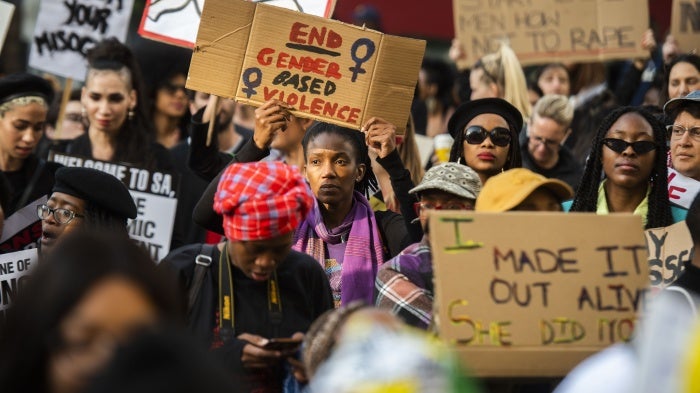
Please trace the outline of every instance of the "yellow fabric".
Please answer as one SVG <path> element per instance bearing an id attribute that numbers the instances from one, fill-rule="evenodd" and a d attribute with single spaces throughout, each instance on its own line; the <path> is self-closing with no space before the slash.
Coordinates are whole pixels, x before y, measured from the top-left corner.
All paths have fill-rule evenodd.
<path id="1" fill-rule="evenodd" d="M 384 211 L 388 210 L 386 204 L 380 199 L 374 195 L 370 197 L 369 202 L 370 205 L 373 211 Z"/>
<path id="2" fill-rule="evenodd" d="M 598 192 L 598 197 L 596 214 L 603 215 L 609 214 L 609 209 L 607 203 L 605 191 L 604 186 L 606 180 L 602 180 L 600 184 Z M 633 212 L 634 215 L 638 215 L 642 217 L 643 221 L 643 225 L 646 226 L 647 222 L 648 206 L 648 197 L 650 189 L 651 188 L 647 188 L 647 193 L 645 197 L 635 209 Z"/>

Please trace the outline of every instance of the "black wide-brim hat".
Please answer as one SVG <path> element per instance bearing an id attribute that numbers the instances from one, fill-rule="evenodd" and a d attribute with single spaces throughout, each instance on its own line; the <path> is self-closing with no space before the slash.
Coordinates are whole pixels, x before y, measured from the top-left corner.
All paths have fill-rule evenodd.
<path id="1" fill-rule="evenodd" d="M 451 117 L 448 123 L 448 131 L 454 139 L 465 127 L 472 119 L 479 115 L 489 113 L 498 115 L 505 119 L 514 135 L 518 135 L 522 128 L 523 124 L 523 117 L 519 110 L 507 101 L 500 98 L 485 98 L 467 102 L 459 106 Z"/>
<path id="2" fill-rule="evenodd" d="M 48 105 L 51 105 L 55 93 L 51 84 L 45 79 L 35 75 L 27 73 L 16 73 L 0 78 L 0 104 L 1 104 L 16 98 L 30 96 L 38 96 L 44 98 Z"/>

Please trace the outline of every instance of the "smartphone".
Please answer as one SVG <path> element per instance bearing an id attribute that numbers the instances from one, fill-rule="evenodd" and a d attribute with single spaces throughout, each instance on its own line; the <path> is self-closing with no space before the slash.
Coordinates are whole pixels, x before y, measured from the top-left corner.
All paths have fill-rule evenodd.
<path id="1" fill-rule="evenodd" d="M 301 339 L 285 338 L 270 338 L 261 348 L 268 350 L 287 351 L 297 350 L 301 345 L 302 341 Z"/>

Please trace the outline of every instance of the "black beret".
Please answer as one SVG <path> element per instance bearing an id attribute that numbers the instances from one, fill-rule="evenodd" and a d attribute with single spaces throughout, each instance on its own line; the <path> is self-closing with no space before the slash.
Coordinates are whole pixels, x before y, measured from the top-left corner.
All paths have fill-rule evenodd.
<path id="1" fill-rule="evenodd" d="M 456 139 L 456 136 L 472 119 L 481 114 L 489 113 L 498 115 L 504 118 L 515 135 L 519 134 L 523 125 L 523 117 L 519 110 L 507 101 L 500 98 L 485 98 L 467 102 L 459 106 L 451 117 L 448 123 L 448 130 L 452 137 Z"/>
<path id="2" fill-rule="evenodd" d="M 0 78 L 0 104 L 16 98 L 28 96 L 39 96 L 45 99 L 48 105 L 51 105 L 54 97 L 54 90 L 51 84 L 45 79 L 29 73 L 16 73 Z"/>
<path id="3" fill-rule="evenodd" d="M 95 169 L 78 167 L 61 167 L 55 173 L 55 183 L 52 192 L 61 192 L 82 199 L 95 205 L 121 218 L 136 218 L 137 214 L 137 209 L 133 199 L 125 185 L 115 177 L 107 173 Z"/>

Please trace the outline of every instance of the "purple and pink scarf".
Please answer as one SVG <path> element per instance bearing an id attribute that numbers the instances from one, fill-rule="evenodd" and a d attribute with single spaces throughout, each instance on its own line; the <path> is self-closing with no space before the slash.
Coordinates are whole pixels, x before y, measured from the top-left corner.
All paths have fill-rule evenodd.
<path id="1" fill-rule="evenodd" d="M 360 299 L 373 305 L 374 287 L 375 278 L 378 268 L 384 261 L 382 244 L 375 216 L 367 200 L 361 193 L 354 191 L 352 208 L 339 227 L 329 230 L 325 225 L 316 199 L 313 208 L 295 232 L 293 249 L 307 254 L 313 257 L 325 268 L 326 250 L 326 243 L 337 244 L 342 241 L 341 236 L 349 231 L 341 272 L 341 304 L 347 304 L 354 300 Z"/>

